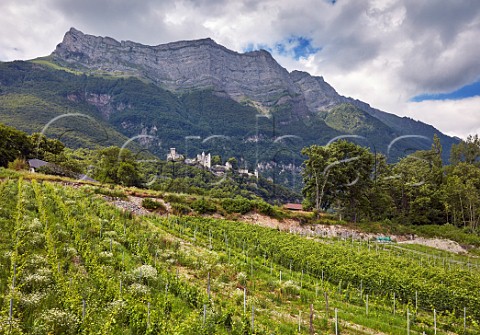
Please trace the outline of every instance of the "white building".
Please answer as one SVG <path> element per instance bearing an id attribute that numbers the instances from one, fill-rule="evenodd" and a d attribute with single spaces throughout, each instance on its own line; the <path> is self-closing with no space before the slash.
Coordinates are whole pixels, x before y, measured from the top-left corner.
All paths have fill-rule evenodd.
<path id="1" fill-rule="evenodd" d="M 202 152 L 202 154 L 197 154 L 197 164 L 209 169 L 211 168 L 211 153 L 205 154 L 205 152 Z"/>
<path id="2" fill-rule="evenodd" d="M 254 173 L 250 173 L 248 169 L 240 169 L 239 168 L 238 173 L 242 175 L 246 175 L 250 177 L 255 176 L 258 180 L 259 176 L 259 173 L 257 169 L 254 170 Z"/>
<path id="3" fill-rule="evenodd" d="M 182 161 L 184 160 L 184 156 L 176 152 L 176 148 L 170 148 L 170 152 L 167 155 L 167 161 Z"/>

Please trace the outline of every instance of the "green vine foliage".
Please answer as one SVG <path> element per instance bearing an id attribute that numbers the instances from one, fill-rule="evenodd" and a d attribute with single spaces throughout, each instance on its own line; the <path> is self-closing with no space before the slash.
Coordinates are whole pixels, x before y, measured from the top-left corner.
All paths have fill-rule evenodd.
<path id="1" fill-rule="evenodd" d="M 479 334 L 480 302 L 478 295 L 480 274 L 478 269 L 456 264 L 451 269 L 441 263 L 419 262 L 382 246 L 331 240 L 317 240 L 254 225 L 195 216 L 165 217 L 157 215 L 133 216 L 110 205 L 90 185 L 78 189 L 62 187 L 52 183 L 11 178 L 0 181 L 0 333 L 20 334 L 292 334 L 298 332 L 297 314 L 302 310 L 301 333 L 308 334 L 308 311 L 311 303 L 320 316 L 313 323 L 318 331 L 332 328 L 333 307 L 340 307 L 340 319 L 394 335 L 405 334 L 405 313 L 407 309 L 418 314 L 412 319 L 412 329 L 420 335 L 424 329 L 431 333 L 432 311 L 436 310 L 442 323 L 441 335 L 449 331 L 459 334 L 462 330 L 464 307 L 467 311 L 467 334 Z M 371 313 L 368 318 L 363 318 L 366 293 L 370 297 Z M 325 315 L 324 293 L 328 294 L 330 305 L 329 316 Z M 397 314 L 392 315 L 392 302 L 395 296 Z"/>

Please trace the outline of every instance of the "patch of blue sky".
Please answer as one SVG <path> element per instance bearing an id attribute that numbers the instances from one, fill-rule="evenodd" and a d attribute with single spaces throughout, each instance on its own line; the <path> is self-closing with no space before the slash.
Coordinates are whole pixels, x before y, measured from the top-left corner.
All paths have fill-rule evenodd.
<path id="1" fill-rule="evenodd" d="M 297 60 L 301 58 L 306 58 L 311 55 L 315 54 L 322 49 L 318 47 L 315 47 L 312 43 L 312 39 L 307 37 L 299 36 L 292 36 L 282 41 L 277 43 L 273 47 L 263 44 L 253 45 L 255 44 L 250 44 L 243 50 L 246 52 L 262 49 L 269 51 L 271 53 L 275 52 L 283 56 L 291 57 Z"/>
<path id="2" fill-rule="evenodd" d="M 281 55 L 287 56 L 291 56 L 297 60 L 301 58 L 306 58 L 311 55 L 316 53 L 321 50 L 321 48 L 313 46 L 311 38 L 307 38 L 302 36 L 292 36 L 282 42 L 280 42 L 275 45 L 275 50 Z"/>
<path id="3" fill-rule="evenodd" d="M 480 96 L 480 80 L 462 87 L 454 91 L 448 93 L 428 94 L 423 94 L 415 96 L 410 100 L 413 102 L 419 102 L 427 100 L 459 100 L 476 96 Z"/>

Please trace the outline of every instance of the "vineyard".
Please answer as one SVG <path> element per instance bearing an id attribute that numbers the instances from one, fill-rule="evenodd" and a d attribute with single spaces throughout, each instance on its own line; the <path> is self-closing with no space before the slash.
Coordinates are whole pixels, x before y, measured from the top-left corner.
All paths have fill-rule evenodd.
<path id="1" fill-rule="evenodd" d="M 480 334 L 480 268 L 474 261 L 450 257 L 447 253 L 432 257 L 406 249 L 365 241 L 308 238 L 250 224 L 204 217 L 182 216 L 136 216 L 110 205 L 89 186 L 78 188 L 59 186 L 53 183 L 13 178 L 0 182 L 0 333 L 5 334 L 312 334 Z"/>

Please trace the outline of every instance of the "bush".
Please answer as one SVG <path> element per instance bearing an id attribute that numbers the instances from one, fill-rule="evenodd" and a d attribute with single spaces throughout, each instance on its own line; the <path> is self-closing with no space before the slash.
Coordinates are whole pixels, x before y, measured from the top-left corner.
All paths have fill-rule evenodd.
<path id="1" fill-rule="evenodd" d="M 16 158 L 13 162 L 9 162 L 8 164 L 8 168 L 17 171 L 24 170 L 28 170 L 29 166 L 25 160 L 21 158 Z"/>
<path id="2" fill-rule="evenodd" d="M 171 206 L 173 214 L 178 215 L 183 215 L 188 214 L 191 212 L 191 208 L 188 206 L 182 203 L 170 203 Z"/>
<path id="3" fill-rule="evenodd" d="M 238 196 L 233 199 L 224 199 L 222 202 L 222 207 L 226 212 L 231 213 L 237 213 L 244 214 L 248 212 L 252 209 L 252 205 L 250 201 L 247 199 Z"/>
<path id="4" fill-rule="evenodd" d="M 302 206 L 304 210 L 313 210 L 314 208 L 314 204 L 310 199 L 306 198 L 302 200 Z"/>
<path id="5" fill-rule="evenodd" d="M 202 197 L 201 199 L 196 200 L 192 202 L 191 207 L 194 210 L 199 214 L 212 213 L 216 212 L 217 209 L 214 203 L 211 202 Z"/>
<path id="6" fill-rule="evenodd" d="M 94 193 L 103 195 L 108 196 L 113 198 L 117 198 L 126 199 L 127 197 L 123 191 L 122 190 L 118 190 L 98 187 L 94 189 Z"/>
<path id="7" fill-rule="evenodd" d="M 182 196 L 175 194 L 168 194 L 164 196 L 164 200 L 167 202 L 172 203 L 186 203 L 186 198 L 183 196 Z"/>
<path id="8" fill-rule="evenodd" d="M 272 216 L 275 214 L 275 210 L 273 206 L 266 202 L 262 200 L 259 200 L 254 202 L 254 206 L 256 210 L 260 213 L 268 216 Z"/>
<path id="9" fill-rule="evenodd" d="M 156 201 L 150 198 L 144 198 L 142 201 L 142 207 L 143 207 L 148 210 L 160 212 L 165 213 L 167 209 L 166 208 L 164 204 L 162 202 Z"/>

